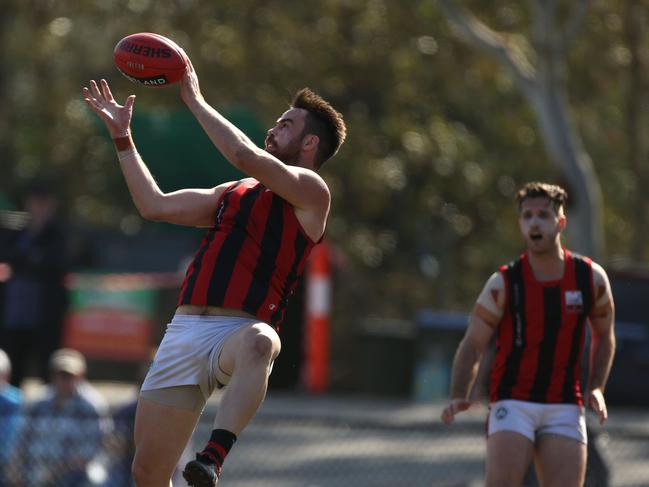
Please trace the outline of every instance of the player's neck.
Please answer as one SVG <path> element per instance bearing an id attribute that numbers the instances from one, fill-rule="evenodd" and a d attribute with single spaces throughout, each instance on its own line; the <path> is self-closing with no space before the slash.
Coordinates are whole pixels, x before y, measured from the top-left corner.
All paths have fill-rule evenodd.
<path id="1" fill-rule="evenodd" d="M 297 166 L 315 171 L 317 172 L 316 166 L 313 155 L 314 154 L 301 152 L 295 164 Z"/>
<path id="2" fill-rule="evenodd" d="M 317 172 L 314 162 L 310 159 L 299 156 L 293 159 L 282 160 L 283 163 L 288 166 L 299 167 L 309 169 Z"/>
<path id="3" fill-rule="evenodd" d="M 545 252 L 538 252 L 528 251 L 528 256 L 529 262 L 535 277 L 539 281 L 552 281 L 562 279 L 564 272 L 565 253 L 561 245 L 557 245 Z"/>

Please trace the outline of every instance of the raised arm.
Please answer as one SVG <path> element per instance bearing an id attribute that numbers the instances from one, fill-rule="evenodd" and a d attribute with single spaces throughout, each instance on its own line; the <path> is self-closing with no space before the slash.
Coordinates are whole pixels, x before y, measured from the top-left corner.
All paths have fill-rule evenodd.
<path id="1" fill-rule="evenodd" d="M 469 320 L 469 325 L 465 334 L 459 345 L 454 358 L 451 376 L 450 401 L 441 414 L 442 421 L 447 424 L 452 422 L 456 414 L 469 408 L 471 404 L 469 397 L 478 372 L 479 365 L 485 350 L 502 317 L 505 299 L 504 286 L 504 281 L 500 273 L 496 272 L 490 278 L 485 285 L 474 307 Z"/>
<path id="2" fill-rule="evenodd" d="M 90 80 L 90 88 L 84 86 L 83 91 L 84 100 L 90 108 L 105 124 L 115 144 L 122 172 L 133 200 L 141 216 L 146 219 L 190 226 L 212 226 L 217 205 L 221 195 L 230 183 L 225 183 L 209 189 L 185 189 L 168 193 L 162 192 L 137 150 L 132 138 L 130 127 L 135 95 L 130 95 L 122 106 L 115 101 L 106 81 L 102 79 L 99 87 L 94 80 Z"/>
<path id="3" fill-rule="evenodd" d="M 592 335 L 589 362 L 589 374 L 585 397 L 585 403 L 597 413 L 602 424 L 606 421 L 608 414 L 604 394 L 605 387 L 612 364 L 616 345 L 614 330 L 614 302 L 607 274 L 602 267 L 593 262 L 593 277 L 596 294 L 596 301 L 589 317 Z"/>
<path id="4" fill-rule="evenodd" d="M 190 62 L 182 82 L 181 96 L 217 148 L 231 164 L 247 175 L 254 178 L 290 203 L 298 210 L 306 210 L 324 218 L 329 211 L 330 193 L 323 179 L 313 170 L 301 167 L 287 165 L 252 142 L 249 137 L 206 102 L 201 93 L 197 76 Z M 318 142 L 307 137 L 306 144 L 313 144 Z"/>

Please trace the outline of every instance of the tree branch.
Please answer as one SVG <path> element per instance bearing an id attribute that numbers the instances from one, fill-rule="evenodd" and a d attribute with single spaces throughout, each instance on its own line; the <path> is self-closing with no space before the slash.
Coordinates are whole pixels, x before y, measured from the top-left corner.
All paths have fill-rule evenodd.
<path id="1" fill-rule="evenodd" d="M 454 0 L 438 0 L 439 5 L 449 19 L 464 36 L 474 45 L 487 52 L 507 68 L 521 86 L 524 92 L 529 96 L 535 89 L 536 80 L 534 67 L 521 51 L 507 47 L 506 42 L 500 34 L 489 27 L 470 13 L 458 7 Z"/>
<path id="2" fill-rule="evenodd" d="M 564 48 L 568 47 L 576 37 L 583 24 L 590 2 L 590 0 L 577 0 L 576 4 L 570 14 L 564 30 Z"/>

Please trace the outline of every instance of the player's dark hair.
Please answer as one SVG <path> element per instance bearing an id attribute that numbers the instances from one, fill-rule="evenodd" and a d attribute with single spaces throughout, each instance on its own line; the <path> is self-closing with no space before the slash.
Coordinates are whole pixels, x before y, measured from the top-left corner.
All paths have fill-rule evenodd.
<path id="1" fill-rule="evenodd" d="M 316 157 L 316 164 L 318 168 L 336 153 L 344 141 L 346 136 L 346 127 L 342 115 L 331 106 L 332 105 L 308 88 L 303 88 L 296 93 L 291 104 L 292 107 L 306 110 L 308 114 L 305 120 L 305 126 L 302 135 L 311 134 L 318 136 L 319 142 Z"/>
<path id="2" fill-rule="evenodd" d="M 531 182 L 524 185 L 516 194 L 516 200 L 519 211 L 524 200 L 529 198 L 544 197 L 549 198 L 554 208 L 557 213 L 565 206 L 568 196 L 567 192 L 559 186 L 540 182 Z"/>

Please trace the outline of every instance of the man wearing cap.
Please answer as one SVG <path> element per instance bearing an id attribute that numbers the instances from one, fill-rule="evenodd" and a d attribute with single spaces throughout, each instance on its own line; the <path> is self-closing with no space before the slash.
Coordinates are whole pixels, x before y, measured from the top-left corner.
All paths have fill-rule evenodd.
<path id="1" fill-rule="evenodd" d="M 105 435 L 110 425 L 107 414 L 107 405 L 96 390 L 85 380 L 86 362 L 82 354 L 76 350 L 64 348 L 54 352 L 50 360 L 50 372 L 51 380 L 44 397 L 27 407 L 25 424 L 20 431 L 11 465 L 10 478 L 17 486 L 48 485 L 60 487 L 75 487 L 87 484 L 87 466 L 99 452 Z"/>

